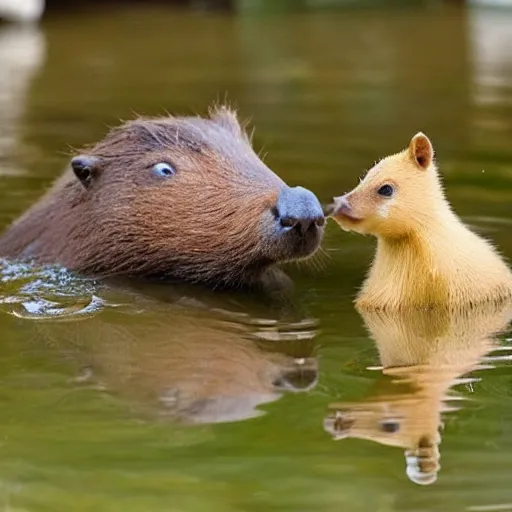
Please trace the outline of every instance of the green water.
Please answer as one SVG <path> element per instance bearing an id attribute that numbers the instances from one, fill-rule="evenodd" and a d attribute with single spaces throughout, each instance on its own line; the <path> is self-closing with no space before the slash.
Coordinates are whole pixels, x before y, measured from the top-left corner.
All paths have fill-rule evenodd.
<path id="1" fill-rule="evenodd" d="M 410 385 L 373 367 L 380 366 L 379 349 L 400 347 L 393 320 L 386 320 L 376 344 L 351 304 L 375 250 L 373 239 L 346 234 L 330 222 L 322 253 L 309 263 L 289 266 L 297 287 L 293 307 L 264 303 L 250 297 L 215 295 L 185 287 L 158 290 L 159 299 L 78 280 L 56 269 L 37 270 L 2 264 L 0 364 L 0 510 L 11 511 L 369 511 L 469 511 L 512 510 L 512 372 L 506 359 L 481 360 L 485 355 L 506 356 L 512 333 L 503 333 L 490 342 L 497 315 L 476 316 L 440 332 L 448 340 L 411 363 L 431 365 L 418 387 L 419 368 L 409 370 Z M 93 142 L 119 120 L 142 114 L 205 112 L 209 103 L 228 97 L 256 127 L 255 146 L 267 154 L 266 163 L 291 184 L 305 184 L 324 201 L 353 187 L 361 174 L 379 158 L 403 148 L 419 129 L 432 138 L 449 198 L 464 220 L 480 233 L 490 237 L 512 258 L 512 12 L 442 7 L 436 3 L 424 9 L 328 10 L 283 15 L 248 12 L 222 16 L 144 8 L 51 16 L 37 32 L 0 26 L 0 222 L 3 226 L 34 201 L 65 165 L 72 148 Z M 438 479 L 429 486 L 418 486 L 407 477 L 404 451 L 435 430 L 446 393 L 471 400 L 449 401 L 460 409 L 444 412 Z M 335 441 L 323 426 L 331 404 L 339 402 L 354 414 L 366 413 L 365 439 L 346 438 Z M 427 317 L 423 334 L 413 326 L 409 344 L 439 334 Z M 400 423 L 398 432 L 384 432 L 382 418 Z M 433 363 L 445 360 L 444 371 Z M 467 375 L 479 380 L 457 381 Z"/>

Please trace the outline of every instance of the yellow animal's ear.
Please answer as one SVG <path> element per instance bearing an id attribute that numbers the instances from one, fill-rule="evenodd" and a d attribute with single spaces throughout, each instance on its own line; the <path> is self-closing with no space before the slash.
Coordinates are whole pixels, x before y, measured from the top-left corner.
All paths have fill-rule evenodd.
<path id="1" fill-rule="evenodd" d="M 418 165 L 423 169 L 428 169 L 432 162 L 434 158 L 434 150 L 432 145 L 430 141 L 426 135 L 419 131 L 411 140 L 409 147 L 409 152 L 410 156 L 415 162 Z"/>

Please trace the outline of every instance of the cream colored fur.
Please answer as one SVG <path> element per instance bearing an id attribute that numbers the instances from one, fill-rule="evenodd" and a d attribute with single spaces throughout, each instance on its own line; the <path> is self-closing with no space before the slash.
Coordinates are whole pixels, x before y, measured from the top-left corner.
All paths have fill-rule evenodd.
<path id="1" fill-rule="evenodd" d="M 504 330 L 512 317 L 512 303 L 506 303 L 500 307 L 490 304 L 485 307 L 460 309 L 449 313 L 447 309 L 388 314 L 380 311 L 366 312 L 363 316 L 370 333 L 377 346 L 384 374 L 393 379 L 386 385 L 380 382 L 378 391 L 367 399 L 359 403 L 330 405 L 337 412 L 326 420 L 326 428 L 337 439 L 351 437 L 365 439 L 382 444 L 404 448 L 408 464 L 407 475 L 417 483 L 428 484 L 434 482 L 440 467 L 439 447 L 443 413 L 455 409 L 454 395 L 450 391 L 451 387 L 464 382 L 463 376 L 482 367 L 482 363 L 492 362 L 483 358 L 500 345 L 495 335 Z M 399 427 L 393 433 L 382 428 L 386 421 L 395 422 Z"/>
<path id="2" fill-rule="evenodd" d="M 419 132 L 411 141 L 408 149 L 383 159 L 372 169 L 355 189 L 343 197 L 335 198 L 334 219 L 345 229 L 376 236 L 378 240 L 376 255 L 366 280 L 356 300 L 358 308 L 396 310 L 411 307 L 463 306 L 502 301 L 512 297 L 512 273 L 491 243 L 473 233 L 454 213 L 445 197 L 433 158 L 433 148 L 428 138 Z M 383 197 L 376 192 L 385 184 L 392 185 L 394 192 L 392 197 Z"/>

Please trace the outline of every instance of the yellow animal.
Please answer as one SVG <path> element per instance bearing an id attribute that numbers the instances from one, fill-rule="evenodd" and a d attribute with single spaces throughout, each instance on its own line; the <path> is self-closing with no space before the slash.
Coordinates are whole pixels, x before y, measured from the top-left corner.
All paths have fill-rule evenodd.
<path id="1" fill-rule="evenodd" d="M 452 210 L 445 196 L 435 163 L 433 146 L 425 134 L 419 133 L 411 139 L 408 149 L 383 159 L 372 168 L 358 186 L 346 195 L 335 198 L 331 215 L 343 229 L 376 236 L 378 240 L 376 255 L 369 273 L 356 301 L 358 308 L 395 310 L 412 307 L 460 306 L 502 301 L 512 297 L 512 272 L 491 244 L 468 229 Z"/>
<path id="2" fill-rule="evenodd" d="M 328 415 L 324 423 L 325 428 L 335 439 L 360 438 L 391 446 L 400 447 L 405 450 L 407 476 L 415 483 L 427 485 L 436 481 L 440 465 L 439 445 L 441 441 L 442 414 L 458 409 L 449 403 L 458 397 L 449 388 L 472 380 L 463 377 L 492 361 L 492 357 L 485 357 L 500 346 L 495 334 L 504 330 L 512 317 L 512 302 L 498 307 L 490 304 L 481 308 L 471 308 L 449 311 L 445 308 L 439 310 L 396 312 L 392 314 L 380 311 L 364 312 L 363 316 L 367 327 L 378 348 L 383 373 L 387 378 L 387 386 L 379 381 L 379 390 L 374 395 L 359 403 L 332 404 L 333 414 Z"/>

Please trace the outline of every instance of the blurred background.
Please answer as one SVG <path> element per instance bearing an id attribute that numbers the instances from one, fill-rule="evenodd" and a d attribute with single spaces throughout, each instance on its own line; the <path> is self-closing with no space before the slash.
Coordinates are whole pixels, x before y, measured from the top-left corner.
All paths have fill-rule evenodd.
<path id="1" fill-rule="evenodd" d="M 185 1 L 0 0 L 0 228 L 18 216 L 62 171 L 74 149 L 99 140 L 109 127 L 137 115 L 204 114 L 213 102 L 229 101 L 256 130 L 254 143 L 272 169 L 292 185 L 305 184 L 324 202 L 352 188 L 360 175 L 378 159 L 406 147 L 411 137 L 421 129 L 432 139 L 451 203 L 470 226 L 493 239 L 508 258 L 512 258 L 512 1 L 508 0 L 221 0 Z M 461 383 L 457 392 L 473 404 L 449 416 L 443 436 L 441 470 L 435 484 L 424 489 L 407 479 L 403 452 L 378 441 L 347 439 L 335 442 L 323 431 L 323 419 L 332 400 L 360 402 L 382 385 L 384 376 L 366 368 L 379 365 L 378 353 L 351 301 L 372 259 L 374 240 L 343 233 L 330 223 L 321 260 L 289 268 L 298 286 L 305 317 L 319 324 L 307 348 L 242 349 L 263 373 L 306 359 L 311 364 L 294 385 L 304 393 L 255 387 L 250 407 L 261 402 L 260 415 L 240 414 L 237 421 L 189 428 L 142 413 L 132 404 L 144 402 L 167 372 L 161 346 L 147 345 L 143 335 L 136 341 L 136 326 L 114 331 L 99 326 L 87 332 L 78 327 L 67 333 L 45 322 L 42 331 L 12 312 L 13 297 L 40 297 L 48 276 L 4 267 L 0 355 L 0 510 L 21 511 L 240 511 L 475 511 L 512 510 L 512 374 L 505 363 L 477 372 L 482 381 Z M 76 387 L 78 368 L 89 367 L 90 361 L 103 361 L 104 381 Z M 100 294 L 66 280 L 68 305 Z M 87 347 L 75 341 L 79 336 L 100 341 L 99 347 Z M 209 331 L 198 330 L 195 339 L 216 339 Z M 237 303 L 251 318 L 262 312 Z M 123 380 L 128 367 L 135 373 L 129 387 Z M 118 344 L 106 355 L 103 347 L 114 338 Z M 200 368 L 205 347 L 200 345 L 196 357 Z M 276 364 L 274 351 L 286 358 Z M 500 340 L 510 344 L 510 333 Z"/>

